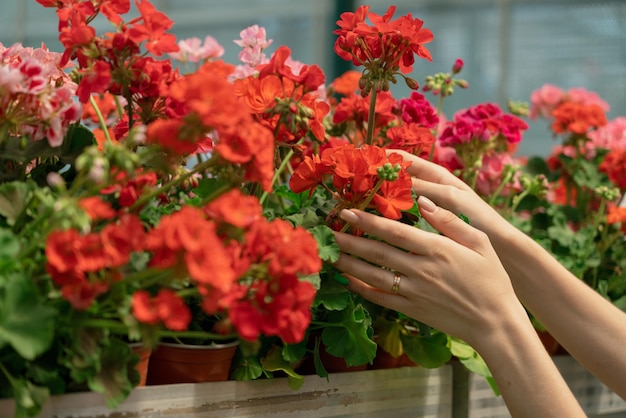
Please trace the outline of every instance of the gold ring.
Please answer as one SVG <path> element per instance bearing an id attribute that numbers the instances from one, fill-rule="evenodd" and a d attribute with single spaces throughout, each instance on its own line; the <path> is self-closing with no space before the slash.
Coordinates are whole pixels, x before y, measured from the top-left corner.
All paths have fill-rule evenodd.
<path id="1" fill-rule="evenodd" d="M 397 294 L 399 290 L 399 286 L 401 279 L 401 274 L 398 272 L 394 272 L 394 279 L 393 284 L 391 288 L 391 292 L 394 294 Z"/>

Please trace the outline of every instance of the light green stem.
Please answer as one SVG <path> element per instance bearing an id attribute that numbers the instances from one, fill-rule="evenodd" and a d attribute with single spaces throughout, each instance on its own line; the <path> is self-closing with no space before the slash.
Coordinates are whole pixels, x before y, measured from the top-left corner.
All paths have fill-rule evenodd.
<path id="1" fill-rule="evenodd" d="M 96 114 L 97 115 L 100 126 L 104 133 L 105 138 L 108 143 L 109 143 L 113 142 L 109 134 L 107 125 L 101 112 L 101 111 L 96 103 L 93 95 L 90 95 L 89 99 L 92 106 L 93 107 Z"/>

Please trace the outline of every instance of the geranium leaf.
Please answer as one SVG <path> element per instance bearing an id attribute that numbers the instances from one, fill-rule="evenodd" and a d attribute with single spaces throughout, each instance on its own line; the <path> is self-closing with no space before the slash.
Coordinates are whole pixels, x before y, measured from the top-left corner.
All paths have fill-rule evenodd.
<path id="1" fill-rule="evenodd" d="M 86 148 L 92 145 L 96 144 L 95 136 L 91 130 L 80 124 L 74 124 L 69 127 L 61 146 L 61 155 L 66 162 L 70 162 L 77 158 L 84 150 Z M 47 142 L 46 140 L 41 142 Z"/>
<path id="2" fill-rule="evenodd" d="M 265 370 L 272 371 L 282 371 L 290 378 L 288 382 L 289 386 L 293 389 L 299 389 L 304 382 L 304 377 L 296 372 L 290 362 L 287 361 L 283 358 L 282 351 L 279 347 L 273 346 L 267 354 L 268 355 L 261 359 L 261 364 Z"/>
<path id="3" fill-rule="evenodd" d="M 324 261 L 334 263 L 339 259 L 340 253 L 340 248 L 335 242 L 333 230 L 325 225 L 319 225 L 309 230 L 317 241 L 320 258 Z"/>
<path id="4" fill-rule="evenodd" d="M 19 241 L 10 229 L 0 228 L 0 267 L 2 271 L 10 271 L 10 266 L 14 266 L 16 263 L 15 261 L 20 249 Z"/>
<path id="5" fill-rule="evenodd" d="M 133 357 L 133 353 L 130 347 L 122 341 L 111 339 L 109 345 L 103 346 L 100 355 L 100 371 L 88 381 L 90 390 L 103 394 L 106 405 L 110 408 L 114 408 L 126 398 L 138 382 L 138 375 L 135 375 L 134 364 L 129 360 Z"/>
<path id="6" fill-rule="evenodd" d="M 362 305 L 358 304 L 352 308 L 348 307 L 341 311 L 334 311 L 329 314 L 329 322 L 334 325 L 325 328 L 322 332 L 322 340 L 328 353 L 334 356 L 344 358 L 347 366 L 357 366 L 372 362 L 376 354 L 377 344 L 370 338 L 371 332 L 371 321 L 369 315 Z"/>
<path id="7" fill-rule="evenodd" d="M 42 387 L 34 385 L 30 382 L 24 379 L 15 379 L 13 382 L 13 390 L 15 401 L 15 417 L 33 417 L 39 414 L 44 404 L 49 397 L 50 393 L 47 387 Z"/>
<path id="8" fill-rule="evenodd" d="M 206 178 L 208 179 L 203 179 L 199 182 L 198 186 L 193 189 L 193 193 L 201 198 L 205 198 L 214 194 L 217 195 L 217 191 L 221 189 L 224 185 L 224 181 L 216 178 Z"/>
<path id="9" fill-rule="evenodd" d="M 448 362 L 451 358 L 451 352 L 448 346 L 448 335 L 441 333 L 436 333 L 430 336 L 412 335 L 399 335 L 403 344 L 404 350 L 411 360 L 426 368 L 435 368 L 440 367 Z"/>
<path id="10" fill-rule="evenodd" d="M 6 221 L 8 225 L 12 226 L 17 218 L 24 209 L 30 200 L 31 188 L 28 183 L 18 182 L 11 182 L 0 185 L 0 215 L 6 218 Z"/>
<path id="11" fill-rule="evenodd" d="M 259 359 L 254 354 L 245 357 L 237 354 L 233 362 L 233 367 L 231 373 L 232 378 L 237 381 L 247 381 L 257 379 L 262 375 L 264 371 Z"/>
<path id="12" fill-rule="evenodd" d="M 315 307 L 322 306 L 328 310 L 343 310 L 349 305 L 351 298 L 351 294 L 346 288 L 346 287 L 338 283 L 331 279 L 332 280 L 324 280 L 321 287 L 316 294 L 314 304 Z"/>
<path id="13" fill-rule="evenodd" d="M 46 351 L 50 347 L 54 334 L 54 322 L 55 310 L 43 304 L 35 286 L 29 278 L 21 276 L 9 276 L 4 283 L 4 288 L 0 288 L 0 347 L 8 343 L 23 357 L 31 361 Z"/>
<path id="14" fill-rule="evenodd" d="M 450 348 L 452 355 L 460 359 L 465 358 L 469 358 L 473 356 L 476 352 L 471 346 L 463 341 L 453 337 L 450 337 Z"/>
<path id="15" fill-rule="evenodd" d="M 286 344 L 282 349 L 282 356 L 284 360 L 290 363 L 293 363 L 301 360 L 307 351 L 307 339 L 305 338 L 301 343 L 297 344 Z"/>
<path id="16" fill-rule="evenodd" d="M 399 357 L 403 352 L 403 346 L 400 338 L 400 334 L 404 327 L 396 321 L 389 321 L 380 316 L 376 321 L 375 328 L 377 330 L 376 335 L 376 341 L 378 345 L 393 357 Z"/>

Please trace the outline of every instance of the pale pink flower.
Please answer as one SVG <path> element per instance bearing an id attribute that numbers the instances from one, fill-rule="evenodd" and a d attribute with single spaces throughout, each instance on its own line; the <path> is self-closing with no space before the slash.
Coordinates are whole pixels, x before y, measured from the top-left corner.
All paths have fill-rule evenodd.
<path id="1" fill-rule="evenodd" d="M 620 148 L 622 149 L 626 148 L 626 116 L 618 117 L 610 121 L 604 126 L 592 131 L 587 134 L 590 140 L 586 145 L 595 148 L 603 148 L 611 150 Z"/>
<path id="2" fill-rule="evenodd" d="M 243 79 L 258 73 L 258 70 L 251 66 L 246 64 L 236 66 L 234 72 L 229 75 L 228 80 L 232 81 L 240 79 Z"/>
<path id="3" fill-rule="evenodd" d="M 256 45 L 257 46 L 247 47 L 241 50 L 238 57 L 241 62 L 246 64 L 251 67 L 255 67 L 261 64 L 269 63 L 269 60 L 263 52 L 263 50 L 260 46 Z"/>
<path id="4" fill-rule="evenodd" d="M 477 178 L 476 188 L 479 193 L 484 196 L 489 196 L 495 192 L 502 182 L 503 172 L 506 166 L 514 164 L 513 160 L 510 154 L 506 153 L 491 153 L 493 154 L 483 156 L 482 165 Z M 507 187 L 502 192 L 508 192 Z"/>
<path id="5" fill-rule="evenodd" d="M 221 57 L 224 53 L 224 48 L 218 43 L 216 39 L 211 36 L 206 36 L 203 43 L 203 41 L 196 37 L 189 38 L 178 42 L 179 52 L 169 53 L 169 56 L 174 59 L 184 63 L 195 63 L 202 62 Z"/>
<path id="6" fill-rule="evenodd" d="M 550 118 L 552 111 L 561 103 L 566 93 L 560 88 L 551 84 L 544 84 L 542 87 L 532 92 L 530 97 L 531 105 L 529 116 L 534 119 L 539 116 L 546 118 Z"/>
<path id="7" fill-rule="evenodd" d="M 255 24 L 246 28 L 240 32 L 241 40 L 234 40 L 235 44 L 236 44 L 243 48 L 249 48 L 257 46 L 263 50 L 270 46 L 273 40 L 266 40 L 266 29 Z"/>
<path id="8" fill-rule="evenodd" d="M 567 91 L 566 95 L 568 100 L 572 102 L 577 103 L 588 105 L 595 104 L 602 108 L 603 111 L 608 112 L 610 108 L 609 104 L 605 101 L 595 92 L 589 91 L 584 88 L 572 88 Z"/>

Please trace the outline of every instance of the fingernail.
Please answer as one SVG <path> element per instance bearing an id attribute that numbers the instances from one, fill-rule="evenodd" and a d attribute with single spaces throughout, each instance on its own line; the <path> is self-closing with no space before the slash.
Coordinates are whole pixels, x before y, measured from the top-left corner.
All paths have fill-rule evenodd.
<path id="1" fill-rule="evenodd" d="M 426 197 L 422 195 L 418 197 L 417 203 L 418 203 L 420 209 L 425 211 L 431 213 L 435 211 L 437 207 L 431 200 Z"/>
<path id="2" fill-rule="evenodd" d="M 343 209 L 340 213 L 340 217 L 347 222 L 351 224 L 356 224 L 358 221 L 358 216 L 353 212 L 349 210 L 345 209 Z"/>
<path id="3" fill-rule="evenodd" d="M 349 282 L 348 278 L 341 274 L 337 273 L 333 275 L 333 279 L 338 283 L 342 285 L 346 286 L 350 283 Z"/>

